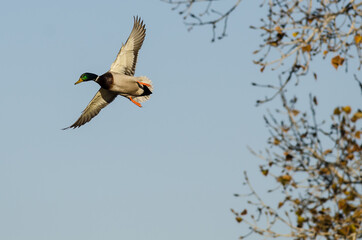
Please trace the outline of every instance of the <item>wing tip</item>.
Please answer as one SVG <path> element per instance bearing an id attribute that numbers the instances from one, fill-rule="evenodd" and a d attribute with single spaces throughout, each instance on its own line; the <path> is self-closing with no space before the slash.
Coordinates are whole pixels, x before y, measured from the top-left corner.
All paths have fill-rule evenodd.
<path id="1" fill-rule="evenodd" d="M 143 21 L 141 17 L 137 15 L 132 17 L 134 18 L 134 24 L 135 26 L 138 25 L 142 28 L 145 29 L 146 26 Z"/>

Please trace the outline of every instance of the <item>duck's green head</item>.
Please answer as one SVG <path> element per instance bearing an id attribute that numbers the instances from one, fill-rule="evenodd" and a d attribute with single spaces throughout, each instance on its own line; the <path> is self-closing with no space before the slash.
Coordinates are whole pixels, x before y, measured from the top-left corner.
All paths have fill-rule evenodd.
<path id="1" fill-rule="evenodd" d="M 84 81 L 89 81 L 93 80 L 94 81 L 98 76 L 98 75 L 91 73 L 83 73 L 80 77 L 78 81 L 75 84 L 75 85 Z"/>

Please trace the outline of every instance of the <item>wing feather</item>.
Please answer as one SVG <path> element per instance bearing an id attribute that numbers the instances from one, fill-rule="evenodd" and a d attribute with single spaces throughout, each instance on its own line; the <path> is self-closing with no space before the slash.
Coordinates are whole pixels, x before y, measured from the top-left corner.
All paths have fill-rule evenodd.
<path id="1" fill-rule="evenodd" d="M 88 122 L 94 117 L 105 107 L 110 103 L 116 98 L 117 94 L 102 88 L 98 91 L 82 113 L 82 114 L 74 124 L 68 127 L 63 129 L 63 130 L 71 128 L 76 128 L 81 126 Z"/>
<path id="2" fill-rule="evenodd" d="M 145 25 L 142 20 L 138 17 L 134 17 L 134 25 L 132 30 L 125 44 L 121 48 L 115 60 L 112 64 L 110 69 L 111 71 L 131 76 L 135 75 L 135 70 L 137 61 L 138 53 L 142 45 L 145 38 L 146 32 Z"/>

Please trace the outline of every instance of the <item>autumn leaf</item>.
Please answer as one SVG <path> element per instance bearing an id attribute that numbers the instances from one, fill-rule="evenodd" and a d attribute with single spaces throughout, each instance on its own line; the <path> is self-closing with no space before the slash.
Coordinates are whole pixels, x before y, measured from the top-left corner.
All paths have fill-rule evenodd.
<path id="1" fill-rule="evenodd" d="M 314 96 L 313 99 L 314 104 L 317 105 L 318 105 L 318 102 L 316 96 Z"/>
<path id="2" fill-rule="evenodd" d="M 248 214 L 247 213 L 247 209 L 245 209 L 239 214 L 244 215 Z"/>
<path id="3" fill-rule="evenodd" d="M 327 55 L 328 53 L 328 51 L 326 49 L 323 53 L 323 55 Z"/>
<path id="4" fill-rule="evenodd" d="M 282 28 L 281 30 L 280 26 L 276 26 L 275 29 L 280 35 L 282 32 Z"/>
<path id="5" fill-rule="evenodd" d="M 289 184 L 292 178 L 290 175 L 282 175 L 284 176 L 279 176 L 277 179 L 278 183 L 279 182 L 284 186 L 287 184 Z"/>
<path id="6" fill-rule="evenodd" d="M 333 58 L 332 57 L 331 63 L 336 70 L 338 69 L 338 67 L 342 65 L 344 61 L 344 58 L 343 58 L 338 55 L 336 56 Z"/>
<path id="7" fill-rule="evenodd" d="M 260 70 L 260 72 L 263 72 L 265 68 L 265 66 L 263 66 Z"/>
<path id="8" fill-rule="evenodd" d="M 346 200 L 342 199 L 338 201 L 338 208 L 342 210 L 346 207 Z"/>
<path id="9" fill-rule="evenodd" d="M 327 168 L 321 168 L 319 171 L 320 174 L 322 175 L 326 175 L 330 174 L 330 170 Z"/>
<path id="10" fill-rule="evenodd" d="M 237 217 L 235 218 L 238 223 L 242 222 L 243 219 L 241 217 Z"/>
<path id="11" fill-rule="evenodd" d="M 333 152 L 332 151 L 331 149 L 328 149 L 324 151 L 323 154 L 324 156 L 329 154 Z"/>
<path id="12" fill-rule="evenodd" d="M 296 116 L 301 112 L 299 111 L 294 109 L 293 111 L 292 109 L 292 113 L 295 117 Z"/>
<path id="13" fill-rule="evenodd" d="M 268 42 L 268 44 L 275 47 L 279 45 L 279 42 L 277 41 L 270 41 L 272 42 Z"/>
<path id="14" fill-rule="evenodd" d="M 274 139 L 274 143 L 273 141 L 274 145 L 279 145 L 281 141 L 279 139 L 275 138 Z"/>
<path id="15" fill-rule="evenodd" d="M 281 208 L 284 204 L 284 202 L 279 202 L 278 207 L 279 208 Z"/>
<path id="16" fill-rule="evenodd" d="M 292 36 L 293 34 L 293 38 L 294 37 L 298 36 L 299 32 L 293 32 Z"/>
<path id="17" fill-rule="evenodd" d="M 303 52 L 310 52 L 311 50 L 311 45 L 309 44 L 305 46 L 304 46 L 301 48 Z"/>
<path id="18" fill-rule="evenodd" d="M 286 157 L 286 161 L 291 161 L 293 159 L 293 155 L 289 154 L 287 154 Z"/>
<path id="19" fill-rule="evenodd" d="M 302 226 L 306 219 L 304 217 L 298 216 L 297 220 L 298 226 L 298 227 L 302 227 Z"/>
<path id="20" fill-rule="evenodd" d="M 358 44 L 362 42 L 362 36 L 358 34 L 357 34 L 354 39 L 355 39 L 356 44 Z"/>
<path id="21" fill-rule="evenodd" d="M 338 107 L 334 109 L 334 113 L 332 114 L 336 115 L 340 115 L 341 113 L 341 111 L 339 107 Z"/>
<path id="22" fill-rule="evenodd" d="M 261 170 L 261 171 L 264 176 L 267 176 L 269 171 L 270 170 L 264 169 Z"/>
<path id="23" fill-rule="evenodd" d="M 361 131 L 358 131 L 355 133 L 355 137 L 358 139 L 360 139 L 361 135 Z"/>
<path id="24" fill-rule="evenodd" d="M 289 171 L 293 169 L 293 167 L 289 165 L 287 165 L 286 164 L 285 169 Z"/>
<path id="25" fill-rule="evenodd" d="M 352 122 L 356 122 L 357 120 L 362 118 L 362 112 L 356 112 L 351 119 Z"/>
<path id="26" fill-rule="evenodd" d="M 342 107 L 342 109 L 345 113 L 349 114 L 351 111 L 351 107 L 349 106 L 346 106 Z"/>

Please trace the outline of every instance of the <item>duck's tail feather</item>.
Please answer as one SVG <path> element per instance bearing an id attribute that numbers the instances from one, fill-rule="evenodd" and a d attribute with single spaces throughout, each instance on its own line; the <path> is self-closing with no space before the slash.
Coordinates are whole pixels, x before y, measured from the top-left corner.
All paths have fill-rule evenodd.
<path id="1" fill-rule="evenodd" d="M 142 83 L 142 87 L 144 91 L 142 95 L 137 97 L 133 97 L 134 100 L 140 103 L 148 100 L 153 91 L 153 85 L 151 81 L 151 80 L 144 76 L 140 76 L 142 77 L 137 77 L 137 81 L 138 81 L 145 84 L 144 86 Z"/>

